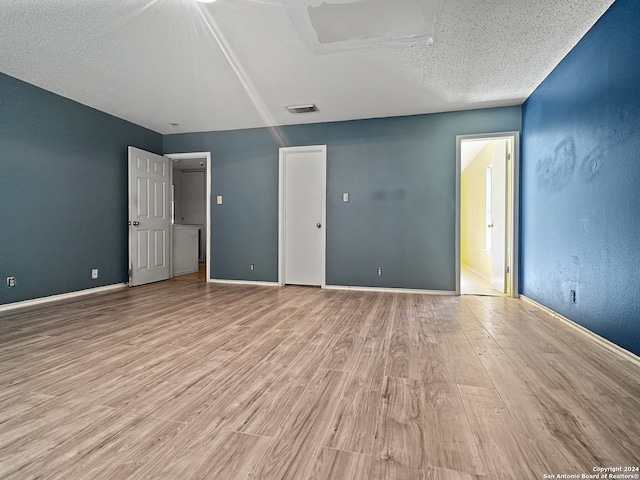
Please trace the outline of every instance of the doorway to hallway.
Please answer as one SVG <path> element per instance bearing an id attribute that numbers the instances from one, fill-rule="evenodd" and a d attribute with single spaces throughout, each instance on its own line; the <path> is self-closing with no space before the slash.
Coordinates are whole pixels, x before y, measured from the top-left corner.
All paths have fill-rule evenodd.
<path id="1" fill-rule="evenodd" d="M 457 294 L 517 296 L 517 273 L 514 268 L 517 251 L 515 244 L 516 231 L 515 186 L 514 178 L 517 173 L 515 166 L 517 133 L 511 133 L 464 136 L 457 136 L 458 167 L 457 172 L 457 227 L 458 231 L 456 248 Z"/>

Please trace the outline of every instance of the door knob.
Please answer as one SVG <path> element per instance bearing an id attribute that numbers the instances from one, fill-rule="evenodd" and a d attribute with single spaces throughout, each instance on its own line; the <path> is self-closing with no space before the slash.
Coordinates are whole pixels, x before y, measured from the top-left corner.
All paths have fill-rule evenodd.
<path id="1" fill-rule="evenodd" d="M 317 228 L 321 228 L 322 224 L 321 226 L 321 223 L 317 223 L 316 226 Z"/>
<path id="2" fill-rule="evenodd" d="M 139 226 L 140 224 L 140 222 L 138 221 L 133 221 L 133 226 Z"/>

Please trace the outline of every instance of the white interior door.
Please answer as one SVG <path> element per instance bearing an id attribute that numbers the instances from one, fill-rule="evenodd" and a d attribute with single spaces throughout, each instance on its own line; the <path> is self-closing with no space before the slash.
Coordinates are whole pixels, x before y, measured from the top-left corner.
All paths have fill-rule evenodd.
<path id="1" fill-rule="evenodd" d="M 279 284 L 289 284 L 325 286 L 325 232 L 326 178 L 326 146 L 314 146 L 312 147 L 293 147 L 280 149 L 280 255 Z"/>
<path id="2" fill-rule="evenodd" d="M 128 148 L 129 232 L 129 286 L 135 286 L 167 279 L 170 275 L 169 265 L 170 257 L 170 232 L 171 228 L 170 209 L 170 164 L 168 158 L 133 147 Z"/>
<path id="3" fill-rule="evenodd" d="M 507 151 L 506 148 L 507 140 L 500 141 L 500 145 L 494 150 L 492 158 L 491 177 L 491 212 L 492 216 L 491 229 L 491 283 L 494 288 L 502 293 L 506 293 L 506 204 L 507 198 L 506 185 L 507 179 L 506 156 Z"/>

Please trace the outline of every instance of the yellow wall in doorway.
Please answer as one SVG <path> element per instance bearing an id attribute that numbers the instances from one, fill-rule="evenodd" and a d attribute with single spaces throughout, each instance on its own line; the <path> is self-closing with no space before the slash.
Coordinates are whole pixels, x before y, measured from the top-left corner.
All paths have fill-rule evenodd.
<path id="1" fill-rule="evenodd" d="M 491 276 L 491 254 L 485 250 L 486 208 L 486 169 L 491 164 L 493 151 L 500 145 L 504 144 L 504 140 L 491 140 L 461 174 L 461 231 L 461 237 L 460 241 L 461 249 L 461 262 L 488 280 Z"/>

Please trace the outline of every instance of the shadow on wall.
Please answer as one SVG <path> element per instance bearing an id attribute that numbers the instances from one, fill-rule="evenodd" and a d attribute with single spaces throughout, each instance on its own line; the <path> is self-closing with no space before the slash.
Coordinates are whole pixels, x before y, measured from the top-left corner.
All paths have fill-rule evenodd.
<path id="1" fill-rule="evenodd" d="M 559 142 L 555 148 L 553 155 L 541 158 L 537 162 L 536 166 L 538 186 L 543 191 L 551 193 L 563 190 L 571 181 L 577 166 L 577 178 L 584 183 L 592 182 L 606 164 L 604 152 L 629 141 L 632 135 L 631 124 L 628 120 L 630 113 L 625 109 L 620 109 L 617 119 L 618 128 L 606 131 L 602 128 L 596 135 L 597 145 L 582 158 L 577 158 L 575 138 L 568 137 Z"/>

